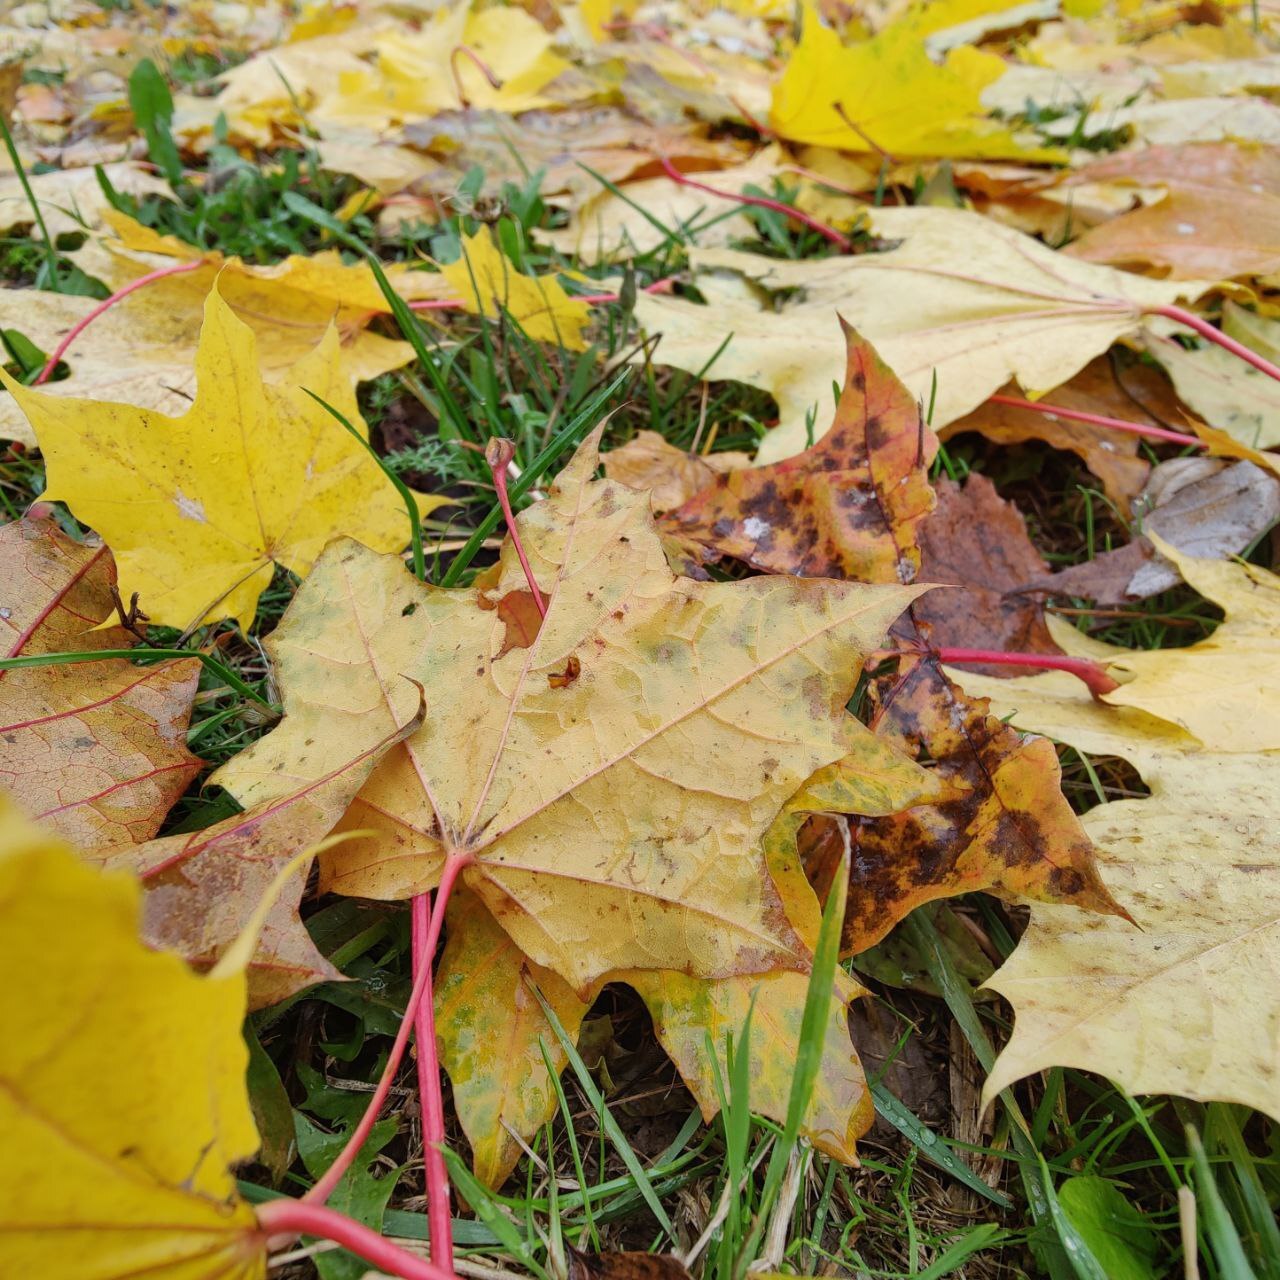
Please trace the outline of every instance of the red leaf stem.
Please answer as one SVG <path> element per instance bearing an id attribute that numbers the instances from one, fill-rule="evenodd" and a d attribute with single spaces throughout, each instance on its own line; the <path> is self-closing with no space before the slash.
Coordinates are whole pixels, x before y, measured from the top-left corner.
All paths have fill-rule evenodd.
<path id="1" fill-rule="evenodd" d="M 1121 431 L 1183 445 L 1203 448 L 1207 447 L 1198 437 L 1169 430 L 1082 411 L 1005 395 L 991 395 L 988 402 L 1040 413 L 1045 415 Z"/>

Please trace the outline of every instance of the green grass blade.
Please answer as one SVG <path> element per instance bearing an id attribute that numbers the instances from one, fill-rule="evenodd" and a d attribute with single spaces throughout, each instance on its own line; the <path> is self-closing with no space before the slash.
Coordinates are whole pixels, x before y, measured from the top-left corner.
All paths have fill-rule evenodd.
<path id="1" fill-rule="evenodd" d="M 558 1017 L 535 984 L 530 983 L 530 988 L 538 1000 L 551 1027 L 566 1054 L 581 1088 L 599 1117 L 606 1134 L 634 1180 L 640 1194 L 658 1222 L 671 1238 L 675 1238 L 674 1227 L 658 1199 L 650 1180 L 613 1116 L 570 1037 L 566 1033 Z"/>
<path id="2" fill-rule="evenodd" d="M 1256 1274 L 1248 1261 L 1237 1230 L 1219 1190 L 1199 1135 L 1189 1124 L 1186 1129 L 1187 1141 L 1191 1154 L 1198 1215 L 1218 1266 L 1222 1280 L 1257 1280 Z"/>

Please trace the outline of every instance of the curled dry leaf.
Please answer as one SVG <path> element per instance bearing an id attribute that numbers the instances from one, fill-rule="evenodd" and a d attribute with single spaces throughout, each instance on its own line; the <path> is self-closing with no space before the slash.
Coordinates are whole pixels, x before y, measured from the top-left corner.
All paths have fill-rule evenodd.
<path id="1" fill-rule="evenodd" d="M 1134 1094 L 1161 1093 L 1242 1103 L 1280 1118 L 1280 1012 L 1274 974 L 1280 963 L 1280 867 L 1274 835 L 1280 816 L 1275 783 L 1280 754 L 1246 733 L 1210 750 L 1166 720 L 1136 708 L 1104 706 L 1089 697 L 1071 677 L 1052 673 L 998 683 L 974 676 L 973 685 L 992 699 L 993 710 L 1026 730 L 1046 733 L 1084 752 L 1131 760 L 1151 790 L 1149 798 L 1109 802 L 1086 813 L 1082 823 L 1094 841 L 1109 884 L 1128 906 L 1139 929 L 1113 917 L 1085 916 L 1057 906 L 1033 904 L 1030 926 L 1011 957 L 988 983 L 1015 1006 L 1015 1031 L 985 1085 L 986 1098 L 1025 1075 L 1059 1065 L 1101 1072 Z M 1215 669 L 1208 665 L 1204 681 L 1215 683 Z"/>
<path id="2" fill-rule="evenodd" d="M 1146 480 L 1151 466 L 1139 454 L 1141 441 L 1137 435 L 1057 417 L 1050 412 L 1040 412 L 989 401 L 939 430 L 939 437 L 946 442 L 966 431 L 976 431 L 996 444 L 1011 445 L 1037 439 L 1055 448 L 1073 451 L 1102 483 L 1107 495 L 1125 511 Z M 1138 364 L 1121 370 L 1108 357 L 1099 357 L 1048 395 L 1045 404 L 1146 425 L 1185 431 L 1184 415 L 1166 377 L 1157 369 Z M 999 394 L 1022 398 L 1021 390 L 1015 383 L 999 388 Z"/>
<path id="3" fill-rule="evenodd" d="M 85 848 L 99 849 L 149 840 L 203 763 L 186 748 L 185 736 L 201 667 L 194 658 L 139 667 L 121 658 L 103 661 L 0 671 L 0 779 L 24 811 Z M 0 527 L 0 630 L 5 658 L 131 647 L 136 638 L 121 627 L 99 628 L 114 612 L 115 565 L 107 547 L 76 542 L 61 531 L 47 508 Z"/>
<path id="4" fill-rule="evenodd" d="M 971 471 L 962 488 L 944 477 L 937 482 L 937 508 L 919 529 L 922 581 L 944 585 L 926 593 L 912 608 L 916 621 L 929 625 L 927 635 L 934 645 L 1047 653 L 1059 652 L 1045 624 L 1041 599 L 1024 591 L 1025 586 L 1048 573 L 1049 567 L 1029 539 L 1024 519 L 1015 505 L 1000 498 L 993 484 L 982 474 Z M 989 674 L 1007 674 L 1008 668 L 991 668 Z"/>
<path id="5" fill-rule="evenodd" d="M 178 956 L 151 950 L 137 936 L 140 891 L 131 876 L 102 874 L 82 863 L 58 838 L 31 825 L 0 800 L 0 967 L 10 978 L 0 989 L 0 1009 L 7 1031 L 0 1048 L 0 1114 L 7 1152 L 0 1176 L 0 1274 L 87 1280 L 145 1274 L 255 1280 L 265 1276 L 265 1249 L 252 1211 L 237 1194 L 231 1166 L 250 1157 L 259 1146 L 243 1081 L 248 1057 L 241 1030 L 245 1009 L 245 980 L 240 973 L 214 979 L 197 977 Z"/>
<path id="6" fill-rule="evenodd" d="M 649 491 L 652 511 L 660 514 L 679 507 L 712 482 L 717 475 L 740 470 L 750 464 L 750 458 L 743 453 L 725 452 L 704 454 L 690 453 L 671 444 L 658 432 L 641 429 L 633 439 L 603 455 L 602 461 L 607 477 L 634 489 Z"/>
<path id="7" fill-rule="evenodd" d="M 397 493 L 370 453 L 307 392 L 313 392 L 363 428 L 335 329 L 276 386 L 262 381 L 255 337 L 214 289 L 208 296 L 196 365 L 198 386 L 195 402 L 177 419 L 130 406 L 63 397 L 22 387 L 0 369 L 0 378 L 31 420 L 47 464 L 46 498 L 62 500 L 106 539 L 115 553 L 124 592 L 139 592 L 142 606 L 154 622 L 181 628 L 206 620 L 235 617 L 246 631 L 277 564 L 304 575 L 327 541 L 342 532 L 389 551 L 407 542 L 406 515 Z"/>
<path id="8" fill-rule="evenodd" d="M 213 965 L 244 931 L 279 872 L 295 856 L 322 840 L 332 829 L 386 751 L 421 726 L 423 707 L 408 722 L 371 748 L 343 762 L 322 778 L 301 782 L 293 792 L 193 833 L 169 836 L 134 847 L 109 849 L 90 856 L 107 870 L 126 868 L 138 876 L 144 887 L 142 936 L 150 945 L 178 952 L 198 968 Z M 255 950 L 247 968 L 251 1008 L 274 1004 L 315 983 L 343 977 L 318 951 L 297 912 L 311 866 L 309 858 L 280 890 L 258 932 Z"/>
<path id="9" fill-rule="evenodd" d="M 932 900 L 981 889 L 1008 898 L 1059 902 L 1090 911 L 1124 915 L 1098 874 L 1089 840 L 1060 790 L 1060 771 L 1054 747 L 1046 738 L 1024 737 L 990 714 L 985 700 L 963 693 L 932 658 L 904 657 L 897 675 L 884 677 L 872 687 L 877 706 L 874 728 L 907 751 L 928 756 L 944 779 L 968 788 L 959 798 L 881 818 L 857 820 L 850 824 L 854 852 L 842 946 L 854 954 L 876 943 L 914 907 Z"/>
<path id="10" fill-rule="evenodd" d="M 1190 556 L 1201 559 L 1222 558 L 1241 552 L 1280 519 L 1280 479 L 1248 460 L 1230 463 L 1213 457 L 1185 457 L 1166 460 L 1154 469 L 1146 488 L 1135 504 L 1143 529 L 1156 534 Z M 1119 604 L 1145 598 L 1177 585 L 1181 580 L 1176 566 L 1156 553 L 1149 538 L 1141 535 L 1125 546 L 1100 553 L 1091 560 L 1037 581 L 1034 585 L 1058 594 L 1087 597 L 1101 604 Z"/>
<path id="11" fill-rule="evenodd" d="M 775 309 L 746 296 L 707 309 L 680 298 L 646 295 L 637 298 L 636 317 L 647 333 L 662 336 L 652 358 L 704 377 L 744 381 L 769 392 L 779 404 L 780 423 L 763 441 L 756 460 L 771 463 L 805 448 L 807 415 L 824 404 L 843 353 L 831 317 L 837 311 L 871 343 L 913 396 L 932 408 L 931 424 L 938 429 L 967 414 L 1012 379 L 1032 397 L 1063 384 L 1116 341 L 1140 334 L 1144 309 L 1200 295 L 1209 283 L 1157 281 L 1069 258 L 1026 236 L 968 211 L 940 208 L 880 208 L 867 210 L 867 230 L 893 246 L 882 252 L 795 262 L 728 250 L 691 250 L 690 261 L 699 273 L 727 271 L 770 291 L 799 290 L 799 298 Z M 964 264 L 956 264 L 956 245 L 964 245 Z"/>
<path id="12" fill-rule="evenodd" d="M 845 381 L 830 428 L 815 446 L 775 464 L 721 475 L 662 522 L 666 529 L 719 555 L 730 555 L 766 572 L 838 577 L 867 582 L 912 582 L 919 567 L 915 529 L 934 507 L 934 497 L 927 474 L 938 443 L 923 421 L 920 406 L 865 339 L 841 321 L 846 347 Z"/>
<path id="13" fill-rule="evenodd" d="M 581 994 L 602 974 L 622 968 L 681 968 L 701 978 L 804 966 L 796 935 L 766 874 L 758 843 L 786 799 L 817 769 L 847 755 L 852 721 L 844 709 L 865 656 L 915 592 L 905 588 L 770 578 L 707 584 L 677 578 L 669 571 L 645 497 L 608 481 L 590 482 L 598 460 L 599 427 L 541 501 L 518 517 L 524 547 L 550 607 L 534 643 L 502 654 L 507 624 L 477 604 L 478 590 L 433 590 L 408 575 L 397 557 L 381 557 L 350 541 L 332 545 L 269 640 L 287 708 L 284 724 L 224 766 L 217 779 L 250 806 L 279 794 L 278 768 L 317 776 L 337 740 L 351 748 L 380 737 L 405 719 L 406 674 L 427 688 L 429 722 L 377 767 L 341 825 L 376 831 L 322 855 L 324 885 L 340 892 L 380 898 L 406 897 L 433 887 L 447 854 L 472 858 L 464 879 L 530 959 L 559 973 Z M 519 561 L 508 544 L 491 597 L 525 585 Z M 556 688 L 547 676 L 566 672 L 577 658 L 579 676 Z"/>

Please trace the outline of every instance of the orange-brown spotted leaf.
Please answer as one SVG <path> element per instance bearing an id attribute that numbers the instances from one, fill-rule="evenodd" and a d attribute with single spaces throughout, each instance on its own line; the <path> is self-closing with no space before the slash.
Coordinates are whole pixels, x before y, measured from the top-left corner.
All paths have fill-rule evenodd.
<path id="1" fill-rule="evenodd" d="M 385 752 L 421 725 L 420 714 L 386 738 L 314 780 L 293 779 L 296 787 L 288 794 L 196 832 L 157 839 L 138 846 L 108 850 L 91 858 L 107 869 L 127 868 L 141 879 L 144 889 L 143 938 L 154 946 L 178 952 L 199 968 L 212 966 L 249 925 L 267 890 L 288 861 L 329 834 Z M 247 969 L 251 1008 L 272 1005 L 314 983 L 342 977 L 317 949 L 297 912 L 312 861 L 300 866 L 276 897 L 257 935 L 256 948 Z"/>
<path id="2" fill-rule="evenodd" d="M 202 765 L 186 747 L 186 733 L 200 669 L 195 659 L 139 667 L 123 659 L 0 670 L 0 783 L 27 813 L 82 847 L 96 849 L 149 840 Z M 0 647 L 6 657 L 130 647 L 135 638 L 121 627 L 94 629 L 113 613 L 114 560 L 106 546 L 76 542 L 61 531 L 46 509 L 0 527 Z"/>
<path id="3" fill-rule="evenodd" d="M 896 922 L 921 903 L 980 889 L 1009 898 L 1068 904 L 1098 912 L 1125 915 L 1100 879 L 1092 844 L 1060 790 L 1060 768 L 1050 740 L 1021 734 L 987 713 L 987 699 L 967 697 L 931 658 L 902 658 L 899 674 L 880 680 L 873 692 L 878 704 L 876 728 L 908 751 L 934 759 L 937 773 L 970 788 L 962 797 L 881 818 L 855 820 L 850 823 L 853 854 L 843 947 L 856 954 L 880 940 Z"/>
<path id="4" fill-rule="evenodd" d="M 474 1173 L 486 1185 L 497 1187 L 506 1179 L 523 1152 L 519 1139 L 531 1138 L 556 1113 L 557 1097 L 540 1048 L 541 1040 L 557 1073 L 567 1064 L 567 1056 L 530 985 L 535 983 L 569 1035 L 574 1040 L 588 1007 L 558 975 L 524 956 L 475 895 L 461 889 L 451 897 L 447 914 L 448 938 L 436 979 L 435 1010 L 441 1061 L 450 1078 L 454 1104 L 472 1150 Z"/>
<path id="5" fill-rule="evenodd" d="M 915 529 L 934 507 L 927 473 L 938 444 L 924 423 L 920 406 L 867 341 L 846 324 L 847 361 L 845 382 L 831 426 L 812 448 L 771 465 L 723 474 L 666 518 L 665 527 L 719 555 L 729 555 L 767 572 L 844 578 L 867 582 L 912 582 L 919 568 Z"/>

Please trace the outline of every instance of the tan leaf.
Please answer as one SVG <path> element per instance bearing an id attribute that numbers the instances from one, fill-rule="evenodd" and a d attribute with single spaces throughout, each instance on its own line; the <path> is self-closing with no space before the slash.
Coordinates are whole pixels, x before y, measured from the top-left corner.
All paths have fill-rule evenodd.
<path id="1" fill-rule="evenodd" d="M 780 424 L 763 440 L 757 461 L 772 462 L 800 451 L 806 440 L 806 416 L 815 409 L 820 417 L 841 363 L 841 345 L 832 321 L 835 311 L 861 333 L 922 404 L 932 406 L 931 425 L 942 428 L 971 411 L 1012 378 L 1034 397 L 1068 380 L 1115 341 L 1139 335 L 1144 309 L 1202 293 L 1207 283 L 1155 281 L 1068 258 L 1029 238 L 971 212 L 934 208 L 884 208 L 867 211 L 870 231 L 895 245 L 884 252 L 793 262 L 724 250 L 692 251 L 691 260 L 699 272 L 729 271 L 767 290 L 801 290 L 801 298 L 775 309 L 747 299 L 704 308 L 682 299 L 643 294 L 637 301 L 636 316 L 648 334 L 662 336 L 652 358 L 711 379 L 736 379 L 770 392 L 779 404 Z M 717 350 L 731 333 L 734 338 L 715 360 Z M 956 245 L 964 245 L 963 262 L 957 262 Z"/>
<path id="2" fill-rule="evenodd" d="M 717 475 L 740 470 L 751 463 L 747 455 L 734 452 L 700 454 L 690 453 L 671 444 L 659 432 L 640 430 L 632 440 L 604 454 L 602 460 L 607 477 L 631 488 L 649 491 L 652 510 L 656 513 L 663 513 L 680 506 L 715 479 Z"/>
<path id="3" fill-rule="evenodd" d="M 24 811 L 87 850 L 149 840 L 203 763 L 186 748 L 185 737 L 201 666 L 194 658 L 141 667 L 119 658 L 97 662 L 0 670 L 0 778 Z M 97 628 L 115 613 L 110 590 L 116 580 L 115 564 L 107 547 L 76 542 L 61 532 L 47 508 L 44 514 L 29 515 L 0 528 L 0 626 L 5 657 L 131 647 L 136 639 L 121 627 Z"/>
<path id="4" fill-rule="evenodd" d="M 844 709 L 864 656 L 914 593 L 910 589 L 773 578 L 707 585 L 673 577 L 644 497 L 609 481 L 588 482 L 597 464 L 598 428 L 543 500 L 520 515 L 521 533 L 550 610 L 533 645 L 495 657 L 505 641 L 506 623 L 478 605 L 476 589 L 445 591 L 424 587 L 400 563 L 347 541 L 330 547 L 270 639 L 287 709 L 282 726 L 227 764 L 217 778 L 248 805 L 277 794 L 276 769 L 315 775 L 337 740 L 352 750 L 403 721 L 407 674 L 427 688 L 429 723 L 375 770 L 342 825 L 376 830 L 322 856 L 325 887 L 363 896 L 402 898 L 433 886 L 447 852 L 471 855 L 466 881 L 530 959 L 561 974 L 580 992 L 611 969 L 679 967 L 704 977 L 803 965 L 777 896 L 765 877 L 757 843 L 785 800 L 814 770 L 845 755 L 852 721 Z M 518 560 L 507 545 L 495 596 L 524 585 Z M 577 659 L 579 678 L 552 682 Z"/>

